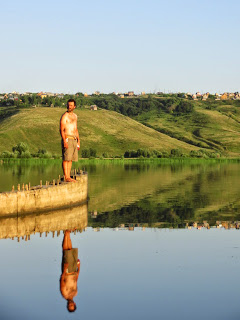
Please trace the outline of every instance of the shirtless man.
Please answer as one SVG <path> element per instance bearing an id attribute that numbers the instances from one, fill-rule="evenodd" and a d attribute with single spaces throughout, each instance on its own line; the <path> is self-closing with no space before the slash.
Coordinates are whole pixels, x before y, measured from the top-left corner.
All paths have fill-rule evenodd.
<path id="1" fill-rule="evenodd" d="M 79 135 L 77 127 L 77 115 L 73 111 L 76 107 L 76 101 L 73 99 L 69 99 L 67 103 L 67 110 L 62 116 L 60 122 L 60 131 L 62 139 L 62 150 L 63 166 L 63 170 L 66 182 L 71 182 L 76 181 L 70 177 L 70 174 L 72 165 L 72 161 L 78 161 L 78 151 L 80 148 L 80 142 Z"/>
<path id="2" fill-rule="evenodd" d="M 78 293 L 77 288 L 77 283 L 79 275 L 80 269 L 80 262 L 78 258 L 78 248 L 72 248 L 72 245 L 70 237 L 70 230 L 66 230 L 64 236 L 63 243 L 63 247 L 62 270 L 62 274 L 60 280 L 60 290 L 62 295 L 67 301 L 67 308 L 69 312 L 74 312 L 76 309 L 76 305 L 73 299 Z"/>

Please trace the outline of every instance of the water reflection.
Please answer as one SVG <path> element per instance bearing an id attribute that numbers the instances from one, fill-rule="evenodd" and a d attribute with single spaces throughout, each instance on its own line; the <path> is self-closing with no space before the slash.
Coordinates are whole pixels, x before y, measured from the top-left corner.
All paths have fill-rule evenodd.
<path id="1" fill-rule="evenodd" d="M 0 240 L 0 246 L 3 262 L 0 266 L 2 296 L 0 291 L 1 304 L 0 319 L 36 319 L 36 315 L 41 319 L 66 319 L 66 303 L 71 310 L 78 307 L 72 318 L 92 319 L 97 318 L 111 319 L 113 314 L 116 319 L 122 319 L 128 314 L 131 319 L 158 318 L 160 313 L 163 319 L 192 319 L 192 313 L 188 310 L 198 310 L 200 301 L 208 315 L 208 319 L 237 319 L 236 307 L 239 295 L 239 285 L 238 280 L 240 264 L 239 232 L 240 222 L 240 201 L 239 188 L 240 168 L 239 164 L 218 164 L 212 165 L 171 166 L 167 165 L 157 166 L 92 166 L 89 181 L 90 201 L 88 205 L 45 213 L 14 217 L 5 217 L 0 219 L 0 239 L 26 240 L 19 243 L 9 240 Z M 30 171 L 16 171 L 24 175 L 24 181 L 35 178 L 39 181 L 39 173 L 44 171 L 48 179 L 56 177 L 61 169 L 47 166 L 39 170 L 33 166 Z M 6 189 L 4 183 L 11 177 L 12 171 L 0 169 L 2 189 Z M 77 278 L 79 271 L 77 258 L 81 259 L 81 277 Z M 195 313 L 195 319 L 202 319 L 202 313 Z M 196 287 L 192 280 L 197 278 L 201 279 Z M 9 278 L 14 284 L 14 291 L 9 284 Z M 218 308 L 219 305 L 228 305 L 227 309 Z M 172 228 L 182 229 L 171 233 Z M 225 278 L 228 274 L 228 281 L 219 281 Z M 29 180 L 33 186 L 35 181 Z M 80 234 L 88 227 L 88 231 Z"/>
<path id="2" fill-rule="evenodd" d="M 15 238 L 19 241 L 25 238 L 26 241 L 30 240 L 30 236 L 39 233 L 40 237 L 45 233 L 46 238 L 50 233 L 54 239 L 55 233 L 59 236 L 61 231 L 70 230 L 74 230 L 74 233 L 83 231 L 86 229 L 88 222 L 88 210 L 87 203 L 80 206 L 61 210 L 57 210 L 49 212 L 45 212 L 40 214 L 30 214 L 22 216 L 10 217 L 4 217 L 0 219 L 0 239 Z"/>
<path id="3" fill-rule="evenodd" d="M 80 261 L 78 258 L 78 248 L 72 248 L 72 244 L 70 236 L 70 230 L 66 230 L 64 234 L 63 242 L 62 247 L 63 251 L 62 258 L 62 274 L 60 280 L 60 291 L 62 295 L 67 301 L 67 308 L 69 312 L 74 312 L 76 309 L 76 304 L 73 300 L 78 293 L 77 288 L 77 283 L 80 271 Z"/>

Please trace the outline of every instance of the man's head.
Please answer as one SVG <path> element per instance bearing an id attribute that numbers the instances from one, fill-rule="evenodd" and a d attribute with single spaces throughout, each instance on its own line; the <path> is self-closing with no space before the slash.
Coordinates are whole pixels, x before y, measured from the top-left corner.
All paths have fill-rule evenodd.
<path id="1" fill-rule="evenodd" d="M 67 308 L 69 312 L 74 312 L 76 309 L 76 304 L 73 300 L 69 299 L 67 304 Z"/>
<path id="2" fill-rule="evenodd" d="M 69 112 L 73 111 L 76 107 L 76 101 L 73 99 L 69 99 L 67 102 L 67 106 L 68 112 Z"/>

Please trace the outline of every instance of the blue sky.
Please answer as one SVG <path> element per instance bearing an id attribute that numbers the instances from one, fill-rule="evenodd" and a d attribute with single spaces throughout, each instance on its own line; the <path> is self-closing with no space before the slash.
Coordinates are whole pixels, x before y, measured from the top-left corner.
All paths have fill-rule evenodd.
<path id="1" fill-rule="evenodd" d="M 108 93 L 113 91 L 120 92 L 132 90 L 136 92 L 173 91 L 208 91 L 212 92 L 233 91 L 240 91 L 240 65 L 239 60 L 240 44 L 239 40 L 240 22 L 239 16 L 240 8 L 240 1 L 205 0 L 199 1 L 179 0 L 158 1 L 154 0 L 92 1 L 44 1 L 9 1 L 1 2 L 0 34 L 1 38 L 0 55 L 1 63 L 0 92 L 49 91 L 55 92 L 74 93 L 78 91 L 90 93 L 97 90 Z"/>

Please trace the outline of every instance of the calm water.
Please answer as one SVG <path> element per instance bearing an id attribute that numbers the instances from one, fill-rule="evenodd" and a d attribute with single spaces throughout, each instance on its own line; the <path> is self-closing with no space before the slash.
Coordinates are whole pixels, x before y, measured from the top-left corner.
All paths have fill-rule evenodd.
<path id="1" fill-rule="evenodd" d="M 0 319 L 96 319 L 157 319 L 240 319 L 240 312 L 237 307 L 240 296 L 240 233 L 238 221 L 240 221 L 240 197 L 239 192 L 240 164 L 213 164 L 208 163 L 187 165 L 159 165 L 155 164 L 133 165 L 116 164 L 94 165 L 80 165 L 89 172 L 89 204 L 77 208 L 15 218 L 1 218 L 0 223 L 0 246 L 2 261 L 0 268 L 1 289 L 0 294 Z M 71 233 L 72 246 L 78 250 L 81 267 L 78 283 L 78 293 L 74 299 L 77 305 L 76 313 L 68 313 L 66 300 L 61 296 L 59 280 L 61 275 L 63 229 L 77 229 Z M 61 171 L 61 162 L 51 162 L 47 164 L 0 165 L 0 191 L 10 190 L 13 184 L 29 182 L 33 185 L 46 180 L 56 179 Z"/>

